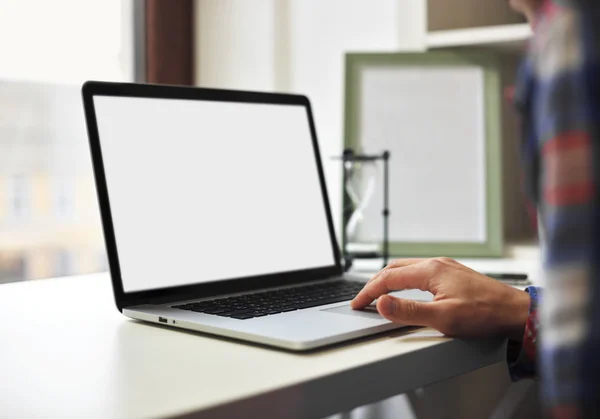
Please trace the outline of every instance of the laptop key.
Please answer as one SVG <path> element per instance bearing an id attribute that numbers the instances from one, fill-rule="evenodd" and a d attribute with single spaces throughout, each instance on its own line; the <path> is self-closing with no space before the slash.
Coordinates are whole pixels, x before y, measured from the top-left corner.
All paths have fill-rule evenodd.
<path id="1" fill-rule="evenodd" d="M 339 297 L 337 298 L 330 298 L 328 299 L 315 301 L 307 302 L 293 306 L 296 308 L 299 309 L 309 308 L 328 304 L 346 301 L 349 301 L 349 298 L 345 297 Z"/>
<path id="2" fill-rule="evenodd" d="M 197 307 L 193 307 L 189 309 L 190 311 L 199 312 L 205 313 L 207 310 L 215 309 L 217 308 L 209 308 Z"/>
<path id="3" fill-rule="evenodd" d="M 228 311 L 228 309 L 224 307 L 219 307 L 221 308 L 207 309 L 203 310 L 204 313 L 208 314 L 212 314 L 217 315 Z"/>
<path id="4" fill-rule="evenodd" d="M 229 317 L 240 320 L 244 320 L 252 318 L 254 318 L 254 316 L 252 314 L 248 313 L 247 314 L 243 314 L 233 315 L 229 316 Z"/>
<path id="5" fill-rule="evenodd" d="M 237 316 L 239 315 L 243 315 L 247 314 L 252 313 L 252 310 L 244 309 L 246 310 L 241 310 L 230 312 L 226 312 L 221 314 L 222 316 L 231 317 Z"/>
<path id="6" fill-rule="evenodd" d="M 267 310 L 263 312 L 267 315 L 269 315 L 281 313 L 281 310 Z"/>

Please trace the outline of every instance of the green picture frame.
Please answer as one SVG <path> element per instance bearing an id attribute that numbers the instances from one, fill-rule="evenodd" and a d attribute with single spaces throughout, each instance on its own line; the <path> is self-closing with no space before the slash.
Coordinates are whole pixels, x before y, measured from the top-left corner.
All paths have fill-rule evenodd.
<path id="1" fill-rule="evenodd" d="M 479 66 L 483 71 L 485 135 L 485 165 L 486 181 L 485 186 L 486 238 L 484 242 L 389 242 L 390 254 L 394 257 L 434 257 L 441 256 L 467 258 L 502 257 L 503 253 L 502 188 L 501 171 L 501 90 L 500 67 L 498 60 L 493 54 L 472 50 L 468 51 L 440 51 L 417 53 L 346 53 L 345 69 L 344 147 L 356 150 L 362 149 L 358 138 L 361 107 L 360 83 L 362 71 L 366 68 L 380 67 L 385 68 L 401 66 Z M 343 191 L 344 202 L 343 207 L 347 205 L 346 195 Z M 392 192 L 394 185 L 393 179 L 390 182 Z M 393 154 L 389 164 L 394 165 Z M 391 216 L 394 217 L 394 208 L 391 208 Z"/>

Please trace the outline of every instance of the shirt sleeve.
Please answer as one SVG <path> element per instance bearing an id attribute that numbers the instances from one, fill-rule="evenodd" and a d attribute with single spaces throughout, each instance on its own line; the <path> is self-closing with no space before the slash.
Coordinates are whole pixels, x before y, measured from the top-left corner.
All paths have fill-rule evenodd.
<path id="1" fill-rule="evenodd" d="M 541 289 L 536 287 L 529 287 L 525 290 L 530 294 L 530 303 L 527 321 L 522 342 L 509 342 L 508 353 L 509 372 L 513 381 L 529 378 L 537 378 L 537 340 L 539 324 L 538 317 L 538 307 L 541 295 Z"/>
<path id="2" fill-rule="evenodd" d="M 600 8 L 579 9 L 553 6 L 548 1 L 547 14 L 538 24 L 532 52 L 536 78 L 531 114 L 539 159 L 539 185 L 538 206 L 540 217 L 543 260 L 544 291 L 538 314 L 540 323 L 538 353 L 538 372 L 541 379 L 541 395 L 545 410 L 552 418 L 600 418 L 600 405 L 596 400 L 600 391 L 600 230 L 599 181 L 600 165 L 600 62 L 598 58 L 600 42 Z"/>

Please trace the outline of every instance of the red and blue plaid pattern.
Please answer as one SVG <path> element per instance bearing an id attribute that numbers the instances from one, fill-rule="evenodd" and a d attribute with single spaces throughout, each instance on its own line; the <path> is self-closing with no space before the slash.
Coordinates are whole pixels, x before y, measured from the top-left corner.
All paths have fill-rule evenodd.
<path id="1" fill-rule="evenodd" d="M 537 342 L 537 336 L 539 327 L 538 320 L 538 306 L 540 298 L 540 290 L 536 287 L 530 287 L 526 290 L 530 295 L 531 300 L 528 317 L 525 330 L 524 339 L 517 357 L 510 366 L 510 370 L 511 376 L 514 381 L 527 378 L 532 378 L 536 376 Z"/>
<path id="2" fill-rule="evenodd" d="M 531 287 L 532 303 L 521 352 L 516 363 L 510 366 L 514 379 L 536 374 L 541 378 L 542 397 L 547 413 L 553 418 L 600 418 L 600 204 L 599 200 L 600 162 L 600 0 L 545 0 L 535 23 L 535 34 L 521 72 L 516 101 L 523 118 L 523 161 L 528 190 L 538 207 L 541 239 L 543 248 L 544 292 L 538 307 L 540 290 Z"/>

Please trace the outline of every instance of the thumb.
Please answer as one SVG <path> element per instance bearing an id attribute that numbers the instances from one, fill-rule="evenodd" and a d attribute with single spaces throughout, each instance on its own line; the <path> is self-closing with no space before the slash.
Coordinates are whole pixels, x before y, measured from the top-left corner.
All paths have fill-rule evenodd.
<path id="1" fill-rule="evenodd" d="M 380 314 L 387 319 L 396 323 L 400 323 L 413 326 L 431 326 L 432 321 L 435 316 L 435 303 L 396 298 L 389 295 L 382 295 L 377 302 L 377 309 Z"/>

